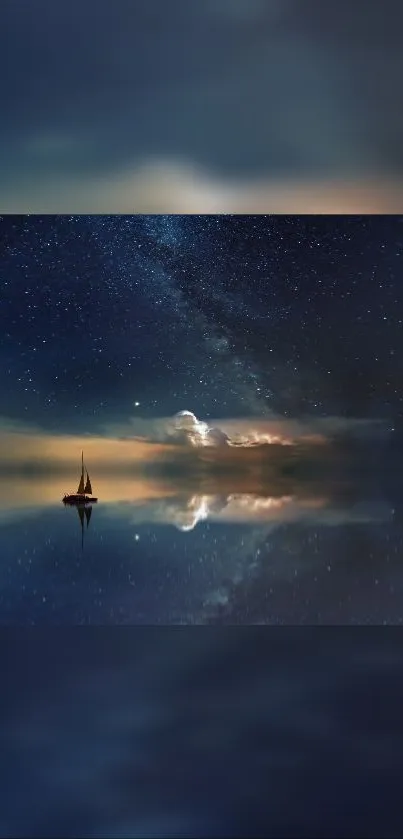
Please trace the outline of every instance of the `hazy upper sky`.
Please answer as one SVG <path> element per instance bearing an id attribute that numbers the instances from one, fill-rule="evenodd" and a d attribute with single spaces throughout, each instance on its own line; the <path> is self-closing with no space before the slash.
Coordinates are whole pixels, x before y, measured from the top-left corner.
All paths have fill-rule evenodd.
<path id="1" fill-rule="evenodd" d="M 0 75 L 2 90 L 2 128 L 0 144 L 0 211 L 6 212 L 221 211 L 294 211 L 360 209 L 395 209 L 399 203 L 403 156 L 403 110 L 400 106 L 403 69 L 402 8 L 399 0 L 238 0 L 169 0 L 72 0 L 68 2 L 3 0 L 0 15 Z"/>

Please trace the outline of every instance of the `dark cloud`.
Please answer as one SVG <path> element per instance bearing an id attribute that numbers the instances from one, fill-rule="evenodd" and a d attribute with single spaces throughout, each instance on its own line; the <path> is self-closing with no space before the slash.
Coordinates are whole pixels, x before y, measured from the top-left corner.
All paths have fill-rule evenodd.
<path id="1" fill-rule="evenodd" d="M 160 0 L 115 0 L 88 0 L 57 4 L 44 0 L 22 6 L 12 0 L 3 0 L 0 33 L 0 75 L 2 79 L 1 208 L 7 211 L 98 211 L 130 210 L 130 200 L 135 211 L 173 210 L 176 199 L 182 212 L 189 207 L 227 209 L 270 202 L 269 190 L 278 189 L 278 180 L 298 186 L 301 178 L 312 182 L 343 178 L 342 203 L 351 207 L 348 182 L 374 175 L 391 206 L 393 180 L 402 176 L 403 118 L 399 106 L 402 65 L 400 33 L 402 21 L 401 4 L 393 0 L 326 3 L 301 0 L 198 3 L 176 0 L 167 4 Z M 154 164 L 160 160 L 168 182 L 166 188 Z M 151 165 L 151 175 L 139 177 L 143 164 Z M 281 191 L 275 200 L 281 208 Z"/>

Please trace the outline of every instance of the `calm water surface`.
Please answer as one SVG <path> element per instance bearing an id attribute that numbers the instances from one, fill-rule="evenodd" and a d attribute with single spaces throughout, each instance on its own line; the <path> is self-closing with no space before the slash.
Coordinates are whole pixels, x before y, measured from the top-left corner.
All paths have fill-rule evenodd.
<path id="1" fill-rule="evenodd" d="M 272 836 L 286 837 L 402 837 L 401 773 L 403 662 L 400 630 L 368 628 L 216 628 L 103 628 L 9 631 L 0 634 L 0 672 L 2 679 L 0 726 L 0 835 L 6 837 L 83 837 L 127 839 Z"/>
<path id="2" fill-rule="evenodd" d="M 77 509 L 64 507 L 60 500 L 66 488 L 66 479 L 5 478 L 0 485 L 1 513 L 0 624 L 155 624 L 224 623 L 248 624 L 401 623 L 403 618 L 403 534 L 397 490 L 388 486 L 388 475 L 379 475 L 379 480 L 348 485 L 285 481 L 270 487 L 233 486 L 214 484 L 186 488 L 179 483 L 135 478 L 98 480 L 99 503 L 93 507 L 90 519 L 81 520 Z"/>

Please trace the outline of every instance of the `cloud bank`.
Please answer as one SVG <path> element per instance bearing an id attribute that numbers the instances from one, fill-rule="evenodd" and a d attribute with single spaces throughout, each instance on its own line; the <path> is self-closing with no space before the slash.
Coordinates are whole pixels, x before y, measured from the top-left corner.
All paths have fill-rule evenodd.
<path id="1" fill-rule="evenodd" d="M 339 439 L 361 440 L 366 441 L 386 437 L 384 424 L 374 420 L 352 419 L 339 417 L 309 418 L 294 420 L 281 417 L 230 419 L 207 422 L 199 419 L 190 410 L 181 410 L 174 417 L 150 419 L 134 417 L 127 422 L 108 425 L 96 435 L 84 434 L 79 436 L 51 434 L 37 427 L 0 417 L 0 470 L 11 470 L 24 467 L 39 470 L 52 468 L 70 471 L 77 471 L 82 448 L 93 471 L 119 471 L 177 458 L 188 453 L 206 455 L 218 460 L 223 456 L 230 460 L 242 451 L 259 452 L 262 447 L 272 447 L 272 452 L 288 448 L 299 445 L 314 447 Z"/>
<path id="2" fill-rule="evenodd" d="M 198 418 L 192 411 L 186 409 L 178 412 L 175 416 L 148 421 L 134 416 L 128 423 L 108 425 L 106 431 L 127 440 L 133 435 L 133 439 L 141 439 L 150 442 L 189 446 L 193 448 L 250 448 L 265 444 L 274 444 L 287 446 L 303 442 L 315 444 L 325 443 L 339 436 L 347 435 L 354 439 L 371 439 L 384 436 L 386 431 L 384 423 L 375 419 L 350 418 L 333 416 L 323 418 L 309 417 L 294 419 L 278 416 L 273 413 L 262 418 L 254 417 L 218 419 L 207 422 Z"/>

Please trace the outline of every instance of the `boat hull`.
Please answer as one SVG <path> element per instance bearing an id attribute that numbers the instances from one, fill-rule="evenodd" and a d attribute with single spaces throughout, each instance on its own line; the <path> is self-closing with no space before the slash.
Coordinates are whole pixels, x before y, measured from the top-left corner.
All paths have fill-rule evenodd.
<path id="1" fill-rule="evenodd" d="M 64 504 L 79 506 L 92 504 L 97 502 L 99 498 L 83 495 L 73 494 L 71 495 L 65 495 L 62 500 Z"/>

